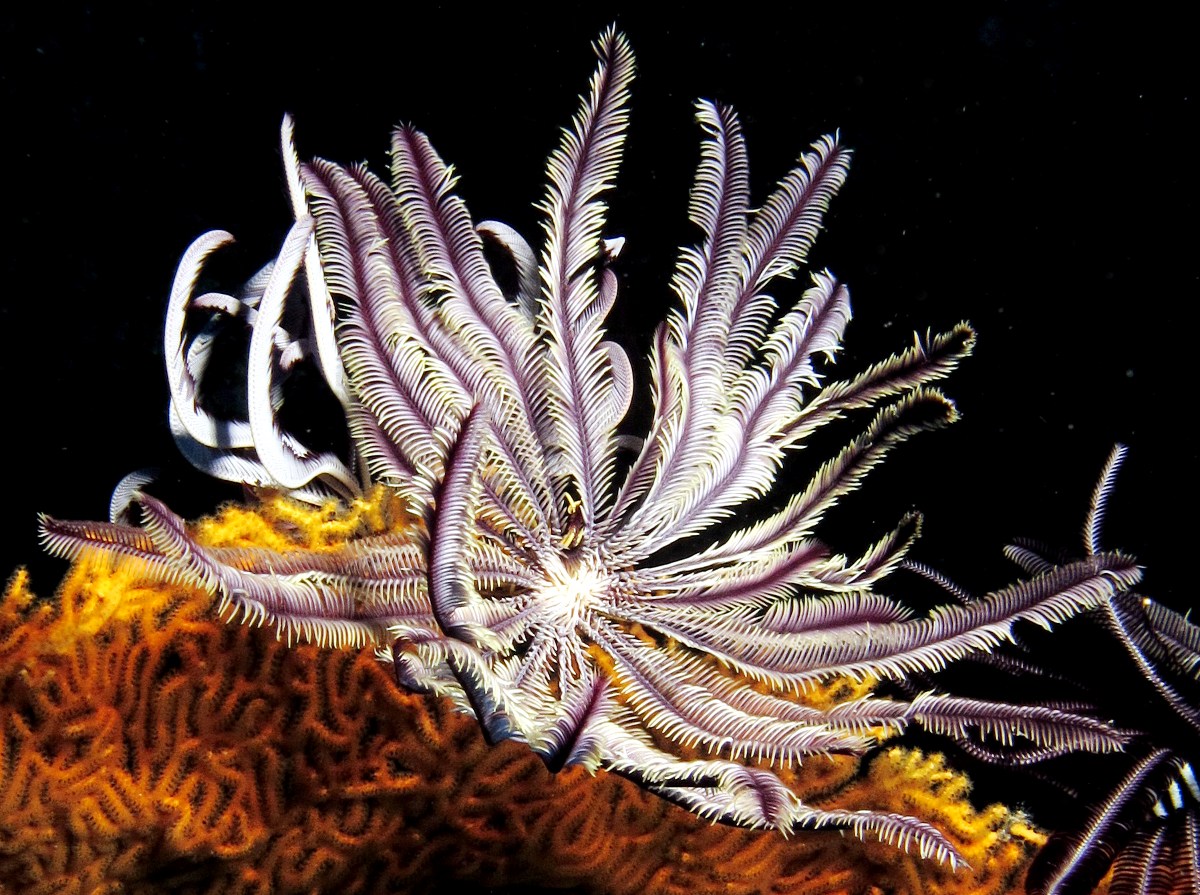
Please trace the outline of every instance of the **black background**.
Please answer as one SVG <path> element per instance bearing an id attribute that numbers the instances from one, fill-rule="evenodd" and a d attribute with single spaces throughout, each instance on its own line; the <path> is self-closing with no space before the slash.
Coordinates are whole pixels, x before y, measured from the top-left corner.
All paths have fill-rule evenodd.
<path id="1" fill-rule="evenodd" d="M 238 493 L 208 481 L 177 459 L 167 428 L 160 327 L 174 266 L 193 237 L 218 226 L 237 235 L 246 272 L 270 258 L 290 223 L 276 140 L 283 112 L 296 115 L 300 153 L 385 168 L 390 127 L 403 119 L 421 127 L 462 176 L 460 191 L 477 219 L 500 218 L 535 237 L 544 163 L 595 64 L 588 43 L 612 20 L 627 32 L 640 61 L 627 154 L 608 229 L 629 238 L 619 266 L 623 295 L 613 325 L 638 351 L 670 302 L 668 280 L 678 244 L 696 239 L 686 220 L 687 192 L 699 150 L 691 103 L 699 95 L 731 103 L 740 111 L 759 200 L 814 137 L 837 127 L 856 152 L 852 173 L 812 257 L 851 284 L 855 310 L 842 369 L 855 369 L 909 343 L 912 332 L 969 319 L 981 334 L 976 355 L 947 386 L 965 416 L 956 427 L 911 442 L 830 521 L 836 545 L 853 552 L 912 506 L 927 513 L 921 557 L 979 590 L 1006 583 L 1000 547 L 1017 534 L 1075 546 L 1088 493 L 1111 443 L 1121 440 L 1132 448 L 1111 509 L 1106 541 L 1136 553 L 1148 565 L 1147 592 L 1188 608 L 1198 475 L 1196 443 L 1190 436 L 1195 348 L 1196 66 L 1183 27 L 1143 5 L 1112 15 L 1083 4 L 977 3 L 949 12 L 801 4 L 782 13 L 750 3 L 721 5 L 715 13 L 670 3 L 651 15 L 593 3 L 540 12 L 500 5 L 478 14 L 452 4 L 398 5 L 373 15 L 352 4 L 329 4 L 323 10 L 237 8 L 29 8 L 0 16 L 5 238 L 0 248 L 0 373 L 6 486 L 0 573 L 27 563 L 41 592 L 51 592 L 64 565 L 41 555 L 34 535 L 37 510 L 68 518 L 104 518 L 111 487 L 130 469 L 156 465 L 164 470 L 157 492 L 193 516 Z"/>

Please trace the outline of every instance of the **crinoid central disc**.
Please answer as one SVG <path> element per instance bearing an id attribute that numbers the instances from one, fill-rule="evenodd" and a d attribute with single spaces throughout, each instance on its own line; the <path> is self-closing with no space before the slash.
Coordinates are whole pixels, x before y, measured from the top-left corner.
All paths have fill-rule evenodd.
<path id="1" fill-rule="evenodd" d="M 568 557 L 554 556 L 545 567 L 545 581 L 536 593 L 535 602 L 541 612 L 546 618 L 554 620 L 556 624 L 569 625 L 590 607 L 595 607 L 601 599 L 611 588 L 611 575 L 595 555 Z"/>

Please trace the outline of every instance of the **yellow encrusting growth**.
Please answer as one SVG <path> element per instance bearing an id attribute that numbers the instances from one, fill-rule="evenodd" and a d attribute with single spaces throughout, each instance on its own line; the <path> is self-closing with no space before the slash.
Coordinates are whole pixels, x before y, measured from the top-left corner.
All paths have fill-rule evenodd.
<path id="1" fill-rule="evenodd" d="M 217 513 L 196 523 L 193 533 L 199 543 L 209 547 L 264 547 L 281 553 L 302 549 L 320 552 L 334 552 L 355 537 L 415 529 L 420 523 L 397 494 L 381 485 L 377 485 L 363 496 L 355 499 L 346 507 L 331 499 L 318 508 L 303 504 L 279 494 L 268 495 L 251 510 L 239 505 L 227 505 Z"/>
<path id="2" fill-rule="evenodd" d="M 1026 866 L 1043 837 L 1024 817 L 1001 806 L 972 808 L 966 779 L 937 756 L 891 747 L 863 764 L 851 756 L 815 756 L 780 773 L 806 802 L 823 807 L 911 813 L 944 829 L 971 867 L 956 872 L 885 845 L 832 831 L 759 832 L 712 824 L 614 775 L 571 769 L 552 775 L 527 747 L 511 742 L 488 747 L 473 720 L 454 712 L 447 702 L 405 693 L 370 653 L 284 646 L 271 631 L 216 620 L 212 595 L 154 579 L 141 566 L 85 555 L 70 569 L 55 600 L 38 602 L 23 571 L 13 576 L 0 610 L 0 893 L 181 893 L 433 892 L 463 885 L 557 889 L 608 895 L 955 893 L 1019 893 Z M 307 507 L 276 497 L 251 508 L 230 507 L 194 526 L 195 536 L 208 546 L 263 545 L 278 550 L 336 551 L 349 537 L 411 529 L 415 522 L 385 491 L 344 509 Z M 867 686 L 838 681 L 804 694 L 809 701 L 856 698 Z"/>

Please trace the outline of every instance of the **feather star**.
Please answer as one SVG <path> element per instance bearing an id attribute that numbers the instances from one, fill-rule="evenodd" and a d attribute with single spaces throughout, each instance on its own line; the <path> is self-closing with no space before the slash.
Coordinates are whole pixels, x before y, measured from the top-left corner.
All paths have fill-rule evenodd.
<path id="1" fill-rule="evenodd" d="M 1109 895 L 1200 895 L 1200 786 L 1195 769 L 1200 766 L 1200 629 L 1188 618 L 1127 587 L 1075 622 L 1080 648 L 1066 651 L 1023 641 L 979 658 L 1001 674 L 994 686 L 1006 692 L 1035 692 L 1042 705 L 1072 706 L 1070 710 L 1113 720 L 1130 736 L 1126 751 L 1082 765 L 1053 750 L 981 749 L 977 742 L 960 742 L 970 755 L 993 764 L 1027 769 L 1050 791 L 1063 794 L 1062 803 L 1082 808 L 1079 822 L 1054 834 L 1031 866 L 1027 883 L 1029 895 L 1082 895 L 1092 891 L 1110 870 Z M 1083 551 L 1086 556 L 1099 556 L 1104 514 L 1127 448 L 1118 444 L 1109 455 L 1091 498 L 1083 529 Z M 1044 574 L 1055 566 L 1054 552 L 1031 542 L 1019 542 L 1005 552 L 1030 575 Z M 945 582 L 960 598 L 966 595 L 951 583 Z"/>
<path id="2" fill-rule="evenodd" d="M 1195 769 L 1200 766 L 1200 629 L 1186 617 L 1126 587 L 1092 614 L 1129 659 L 1115 670 L 1121 675 L 1114 690 L 1101 689 L 1092 675 L 1072 676 L 1079 668 L 1070 668 L 1063 677 L 1076 686 L 1076 703 L 1098 717 L 1114 717 L 1133 735 L 1127 753 L 1109 762 L 1124 770 L 1120 777 L 1089 776 L 1076 792 L 1076 801 L 1093 802 L 1079 828 L 1053 836 L 1030 870 L 1029 891 L 1035 895 L 1058 895 L 1087 891 L 1111 868 L 1110 894 L 1117 895 L 1148 893 L 1200 895 L 1200 788 Z M 1127 448 L 1118 444 L 1108 457 L 1090 503 L 1083 529 L 1083 547 L 1087 556 L 1099 553 L 1105 510 Z M 1035 575 L 1050 564 L 1031 544 L 1010 546 L 1009 556 Z"/>
<path id="3" fill-rule="evenodd" d="M 847 286 L 823 271 L 789 308 L 772 294 L 804 261 L 850 160 L 836 136 L 820 138 L 757 210 L 750 207 L 745 146 L 736 113 L 711 101 L 696 104 L 704 141 L 689 210 L 703 241 L 683 250 L 672 284 L 681 304 L 655 332 L 649 359 L 653 414 L 644 439 L 618 432 L 634 392 L 635 372 L 623 348 L 605 338 L 604 322 L 618 294 L 613 265 L 623 241 L 604 237 L 605 203 L 619 164 L 634 62 L 625 37 L 610 28 L 595 45 L 599 61 L 583 103 L 550 160 L 540 255 L 507 224 L 473 221 L 454 191 L 455 177 L 422 133 L 403 125 L 393 133 L 391 185 L 361 166 L 298 162 L 288 118 L 281 137 L 295 221 L 274 261 L 235 295 L 194 292 L 205 259 L 233 238 L 222 231 L 203 235 L 184 254 L 171 294 L 165 332 L 173 432 L 187 458 L 214 476 L 315 501 L 358 494 L 373 482 L 395 489 L 421 520 L 414 533 L 359 538 L 325 554 L 201 548 L 178 517 L 134 483 L 126 489 L 142 513 L 143 526 L 42 520 L 44 543 L 63 556 L 98 547 L 142 561 L 161 574 L 203 582 L 242 618 L 274 625 L 282 636 L 347 647 L 373 645 L 408 687 L 449 696 L 493 738 L 523 740 L 551 766 L 605 767 L 714 820 L 783 830 L 838 826 L 954 863 L 958 856 L 940 831 L 916 818 L 882 812 L 826 810 L 803 804 L 769 768 L 817 753 L 863 753 L 882 736 L 916 722 L 931 731 L 1103 751 L 1121 748 L 1123 735 L 1104 723 L 1062 711 L 922 693 L 908 699 L 866 697 L 819 709 L 797 696 L 810 683 L 837 675 L 891 677 L 942 665 L 1007 639 L 1019 619 L 1049 626 L 1134 584 L 1139 569 L 1123 555 L 1098 553 L 961 606 L 915 618 L 873 586 L 899 564 L 917 533 L 918 517 L 908 516 L 856 559 L 833 553 L 813 536 L 821 517 L 899 442 L 954 419 L 954 406 L 931 386 L 970 352 L 974 334 L 965 324 L 932 336 L 848 379 L 825 382 L 817 367 L 833 359 L 851 314 Z M 283 376 L 298 363 L 314 364 L 345 411 L 354 456 L 311 450 L 279 423 Z M 874 411 L 862 432 L 765 517 L 745 525 L 746 504 L 772 493 L 786 456 L 817 429 L 859 411 Z M 222 323 L 233 316 L 249 327 L 245 420 L 224 419 L 204 407 L 200 386 Z M 309 331 L 298 339 L 282 324 L 288 299 L 306 302 Z M 210 325 L 190 335 L 186 319 L 199 309 L 213 313 Z"/>

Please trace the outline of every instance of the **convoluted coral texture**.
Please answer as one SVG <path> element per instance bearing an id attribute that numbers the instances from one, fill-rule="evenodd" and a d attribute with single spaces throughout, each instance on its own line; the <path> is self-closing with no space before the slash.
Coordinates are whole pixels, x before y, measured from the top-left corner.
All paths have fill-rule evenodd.
<path id="1" fill-rule="evenodd" d="M 454 712 L 448 702 L 403 692 L 370 653 L 284 647 L 270 630 L 222 623 L 214 617 L 211 596 L 151 575 L 136 564 L 93 556 L 74 564 L 55 602 L 38 602 L 21 572 L 12 580 L 0 610 L 0 716 L 4 720 L 0 772 L 0 893 L 188 892 L 419 892 L 462 885 L 558 889 L 595 893 L 742 893 L 1019 892 L 1027 863 L 1043 836 L 1005 807 L 971 808 L 967 780 L 937 757 L 895 747 L 878 753 L 865 768 L 852 756 L 813 757 L 783 776 L 805 800 L 822 806 L 910 813 L 942 828 L 970 865 L 958 870 L 833 831 L 784 836 L 713 825 L 613 775 L 574 768 L 552 775 L 530 750 L 512 742 L 488 747 L 473 720 Z M 193 535 L 209 546 L 267 545 L 277 550 L 336 551 L 347 538 L 413 524 L 379 491 L 342 512 L 268 500 L 256 510 L 232 509 L 195 525 Z M 807 695 L 810 700 L 842 700 L 863 693 L 865 686 L 836 681 Z"/>

